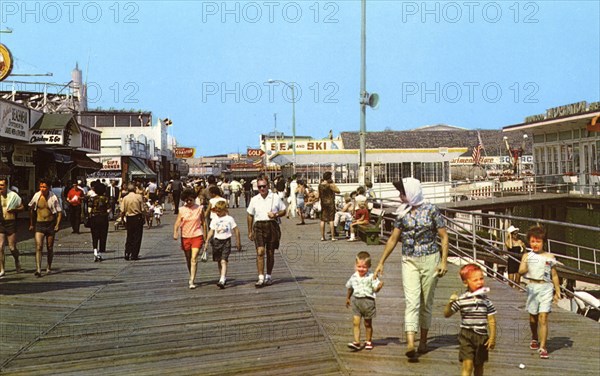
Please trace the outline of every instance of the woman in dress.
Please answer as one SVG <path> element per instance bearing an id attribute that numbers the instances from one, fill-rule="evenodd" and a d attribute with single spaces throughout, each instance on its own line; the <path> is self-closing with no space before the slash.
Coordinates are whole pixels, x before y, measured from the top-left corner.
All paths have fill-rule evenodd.
<path id="1" fill-rule="evenodd" d="M 438 279 L 446 274 L 447 270 L 448 244 L 448 236 L 444 219 L 435 205 L 424 201 L 420 181 L 413 178 L 406 178 L 393 184 L 400 193 L 401 205 L 398 210 L 393 232 L 387 242 L 382 256 L 374 274 L 374 278 L 383 273 L 385 261 L 392 252 L 400 240 L 402 244 L 402 281 L 406 302 L 404 323 L 407 341 L 406 355 L 409 359 L 413 359 L 417 356 L 417 352 L 422 354 L 428 352 L 427 341 L 428 331 L 431 325 L 434 294 Z M 415 335 L 420 330 L 419 347 L 415 349 Z M 438 236 L 441 241 L 441 248 L 437 241 Z"/>

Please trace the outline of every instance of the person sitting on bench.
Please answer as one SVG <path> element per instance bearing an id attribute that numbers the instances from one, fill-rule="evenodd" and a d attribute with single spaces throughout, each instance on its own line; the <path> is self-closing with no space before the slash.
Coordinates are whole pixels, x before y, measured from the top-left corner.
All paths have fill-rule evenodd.
<path id="1" fill-rule="evenodd" d="M 353 221 L 350 225 L 350 239 L 348 239 L 349 242 L 360 240 L 355 238 L 356 231 L 356 227 L 360 225 L 369 225 L 369 210 L 368 212 L 366 201 L 360 201 L 358 204 L 358 210 L 356 210 Z"/>

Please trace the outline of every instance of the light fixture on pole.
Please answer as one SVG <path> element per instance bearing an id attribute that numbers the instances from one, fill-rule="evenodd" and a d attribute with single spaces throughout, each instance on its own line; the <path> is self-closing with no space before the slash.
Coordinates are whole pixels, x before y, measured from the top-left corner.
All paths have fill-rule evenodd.
<path id="1" fill-rule="evenodd" d="M 293 82 L 289 83 L 281 80 L 274 79 L 270 79 L 266 82 L 271 83 L 271 84 L 277 82 L 281 83 L 285 85 L 291 89 L 292 97 L 292 142 L 293 164 L 293 173 L 296 174 L 296 140 L 295 111 L 295 88 Z"/>

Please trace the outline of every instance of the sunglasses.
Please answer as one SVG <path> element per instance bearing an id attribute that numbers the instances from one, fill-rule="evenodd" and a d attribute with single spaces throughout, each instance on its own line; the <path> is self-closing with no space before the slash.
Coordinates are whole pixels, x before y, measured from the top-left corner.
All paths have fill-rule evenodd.
<path id="1" fill-rule="evenodd" d="M 265 185 L 258 185 L 258 187 L 259 189 L 268 187 Z"/>

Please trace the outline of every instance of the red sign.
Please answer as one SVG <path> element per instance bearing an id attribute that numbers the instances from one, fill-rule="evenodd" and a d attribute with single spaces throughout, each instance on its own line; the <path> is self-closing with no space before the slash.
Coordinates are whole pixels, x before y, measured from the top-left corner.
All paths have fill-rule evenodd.
<path id="1" fill-rule="evenodd" d="M 251 148 L 247 149 L 247 153 L 248 157 L 261 157 L 265 154 L 263 150 L 259 149 L 249 149 Z"/>
<path id="2" fill-rule="evenodd" d="M 188 148 L 180 147 L 174 149 L 175 155 L 175 157 L 180 159 L 193 158 L 195 154 L 195 148 Z"/>

